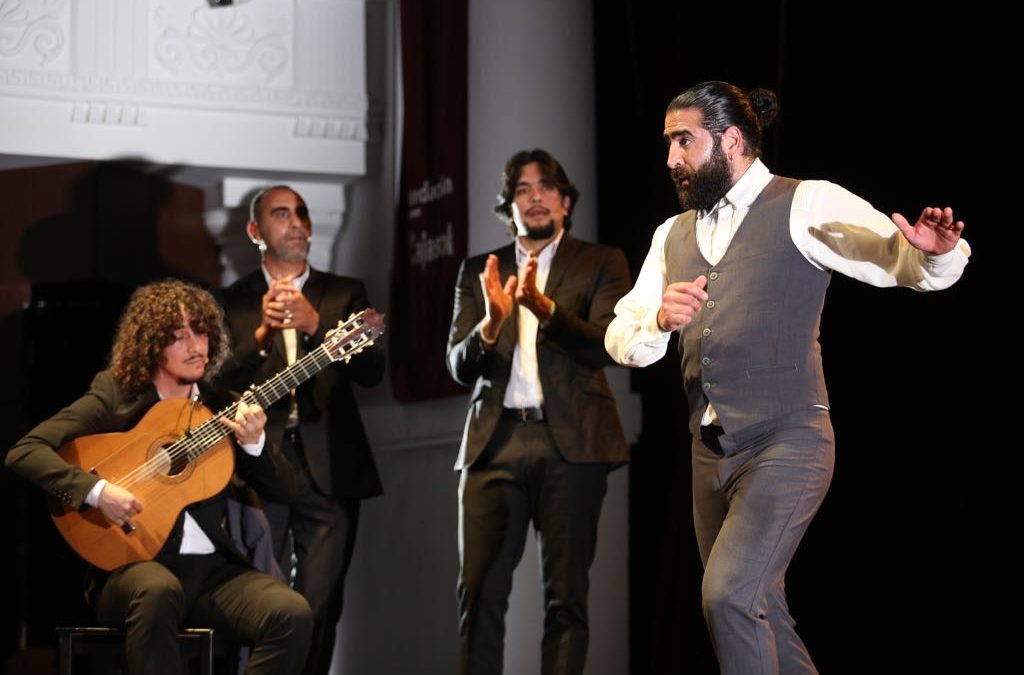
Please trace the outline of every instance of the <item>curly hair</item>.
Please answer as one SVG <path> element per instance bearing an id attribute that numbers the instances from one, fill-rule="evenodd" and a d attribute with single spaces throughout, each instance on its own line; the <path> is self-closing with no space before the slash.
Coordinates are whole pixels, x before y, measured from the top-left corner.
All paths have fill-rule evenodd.
<path id="1" fill-rule="evenodd" d="M 134 291 L 119 321 L 109 366 L 115 381 L 129 394 L 137 394 L 151 381 L 163 356 L 163 350 L 174 341 L 174 332 L 184 326 L 182 310 L 186 313 L 193 332 L 208 336 L 209 361 L 204 378 L 214 375 L 227 357 L 229 341 L 223 311 L 212 295 L 208 291 L 189 283 L 174 279 L 167 279 L 139 287 Z"/>
<path id="2" fill-rule="evenodd" d="M 512 219 L 513 213 L 512 207 L 516 186 L 523 168 L 530 163 L 537 163 L 542 177 L 553 184 L 561 196 L 570 198 L 569 208 L 563 224 L 564 229 L 568 230 L 572 227 L 571 214 L 580 195 L 579 191 L 569 179 L 564 169 L 557 159 L 545 150 L 539 149 L 519 151 L 508 160 L 501 176 L 501 190 L 498 196 L 498 202 L 493 208 L 495 215 L 506 223 L 513 238 L 517 233 L 517 228 Z"/>

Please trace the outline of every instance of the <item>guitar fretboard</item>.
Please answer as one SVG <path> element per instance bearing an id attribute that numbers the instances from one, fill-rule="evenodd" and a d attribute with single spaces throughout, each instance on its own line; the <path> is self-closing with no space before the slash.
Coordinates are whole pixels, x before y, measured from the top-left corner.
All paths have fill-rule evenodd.
<path id="1" fill-rule="evenodd" d="M 358 327 L 350 331 L 349 337 L 342 341 L 328 340 L 259 386 L 255 386 L 244 392 L 241 399 L 247 403 L 257 403 L 265 410 L 336 360 L 348 358 L 372 342 L 374 332 L 359 319 L 350 321 Z M 173 458 L 185 456 L 188 461 L 193 461 L 232 432 L 220 422 L 221 418 L 233 419 L 238 409 L 238 401 L 230 405 L 191 431 L 167 448 L 168 454 Z"/>

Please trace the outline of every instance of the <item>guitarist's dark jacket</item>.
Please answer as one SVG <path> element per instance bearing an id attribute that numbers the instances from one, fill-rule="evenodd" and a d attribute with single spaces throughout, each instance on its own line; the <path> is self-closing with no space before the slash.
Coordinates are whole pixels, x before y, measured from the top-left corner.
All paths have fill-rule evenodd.
<path id="1" fill-rule="evenodd" d="M 5 460 L 8 468 L 39 486 L 53 499 L 71 508 L 89 508 L 84 499 L 101 477 L 66 462 L 55 452 L 69 441 L 86 435 L 130 431 L 159 398 L 154 385 L 148 384 L 138 395 L 126 395 L 108 371 L 102 371 L 94 377 L 88 393 L 33 429 L 10 449 Z M 251 456 L 235 445 L 235 471 L 249 486 L 287 502 L 295 497 L 295 478 L 291 465 L 279 454 L 269 438 L 258 458 Z M 218 494 L 189 506 L 187 510 L 218 549 L 244 561 L 244 557 L 233 543 L 225 526 L 225 515 L 230 485 Z M 200 402 L 215 413 L 235 400 L 228 392 L 216 392 L 200 385 Z M 175 555 L 181 546 L 183 513 L 178 519 L 157 559 Z"/>

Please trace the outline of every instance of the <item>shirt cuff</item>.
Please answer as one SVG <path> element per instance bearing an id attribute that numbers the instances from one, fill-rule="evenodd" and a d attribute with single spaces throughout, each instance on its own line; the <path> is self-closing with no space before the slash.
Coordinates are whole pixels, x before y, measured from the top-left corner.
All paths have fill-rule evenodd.
<path id="1" fill-rule="evenodd" d="M 643 342 L 651 342 L 667 338 L 673 331 L 664 331 L 658 323 L 659 308 L 648 309 L 642 316 L 638 326 L 638 334 Z"/>
<path id="2" fill-rule="evenodd" d="M 97 506 L 100 494 L 108 482 L 106 479 L 100 479 L 93 487 L 85 497 L 85 503 L 92 508 Z"/>
<path id="3" fill-rule="evenodd" d="M 266 435 L 264 430 L 261 434 L 257 442 L 252 444 L 239 444 L 243 451 L 247 454 L 254 457 L 260 456 L 265 445 Z"/>
<path id="4" fill-rule="evenodd" d="M 925 255 L 925 265 L 929 273 L 936 276 L 941 276 L 952 268 L 957 262 L 960 256 L 967 258 L 970 254 L 970 246 L 964 241 L 960 239 L 955 247 L 946 253 L 934 255 L 928 254 Z"/>

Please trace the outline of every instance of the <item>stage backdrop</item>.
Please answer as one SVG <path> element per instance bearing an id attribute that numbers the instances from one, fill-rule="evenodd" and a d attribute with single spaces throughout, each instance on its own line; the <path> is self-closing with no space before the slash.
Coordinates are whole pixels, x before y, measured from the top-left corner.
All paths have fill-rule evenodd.
<path id="1" fill-rule="evenodd" d="M 454 288 L 459 266 L 467 252 L 467 60 L 467 0 L 402 0 L 400 11 L 404 112 L 400 186 L 395 243 L 389 336 L 392 384 L 395 396 L 405 403 L 461 393 L 466 390 L 452 380 L 445 367 L 445 347 L 453 306 Z"/>

